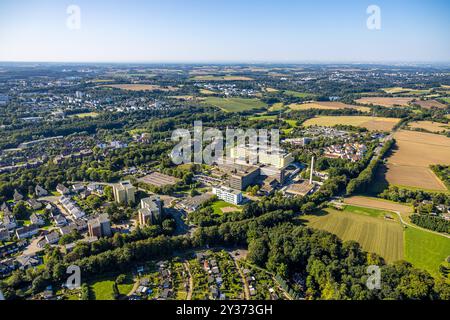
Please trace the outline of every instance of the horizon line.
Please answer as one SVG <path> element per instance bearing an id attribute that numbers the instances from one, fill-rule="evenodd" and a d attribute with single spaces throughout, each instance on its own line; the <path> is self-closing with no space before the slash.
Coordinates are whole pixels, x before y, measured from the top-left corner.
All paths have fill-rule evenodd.
<path id="1" fill-rule="evenodd" d="M 115 60 L 91 61 L 63 60 L 60 61 L 56 60 L 41 61 L 37 60 L 0 60 L 0 64 L 11 64 L 15 63 L 20 64 L 32 63 L 37 64 L 249 64 L 247 65 L 256 64 L 268 65 L 281 64 L 348 64 L 359 65 L 363 64 L 370 65 L 370 64 L 387 65 L 403 64 L 408 65 L 416 64 L 423 65 L 435 65 L 439 64 L 450 65 L 450 60 L 446 61 L 404 60 L 374 60 L 361 61 L 355 60 L 348 61 L 332 60 L 293 60 L 279 61 L 275 60 L 271 61 L 231 60 L 194 60 L 190 61 L 176 60 L 132 61 L 113 61 Z"/>

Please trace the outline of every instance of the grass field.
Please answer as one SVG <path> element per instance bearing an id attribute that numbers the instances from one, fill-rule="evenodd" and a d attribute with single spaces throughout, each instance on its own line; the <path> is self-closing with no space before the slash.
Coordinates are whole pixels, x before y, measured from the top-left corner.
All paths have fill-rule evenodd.
<path id="1" fill-rule="evenodd" d="M 100 116 L 99 115 L 99 113 L 95 112 L 89 112 L 87 113 L 82 113 L 70 115 L 69 117 L 78 118 L 96 117 Z"/>
<path id="2" fill-rule="evenodd" d="M 416 121 L 418 122 L 413 122 L 408 124 L 409 127 L 415 129 L 423 129 L 433 133 L 445 132 L 450 131 L 450 127 L 448 124 L 438 123 L 440 122 L 426 121 Z"/>
<path id="3" fill-rule="evenodd" d="M 284 109 L 284 104 L 282 103 L 276 103 L 272 105 L 269 109 L 269 111 L 280 111 Z"/>
<path id="4" fill-rule="evenodd" d="M 316 215 L 309 215 L 301 218 L 306 218 L 308 227 L 325 230 L 334 234 L 345 241 L 351 240 L 359 242 L 365 251 L 377 253 L 388 261 L 391 262 L 403 259 L 404 255 L 403 233 L 403 229 L 395 214 L 387 211 L 351 206 L 346 206 L 344 210 L 340 211 L 330 208 L 324 210 Z M 385 219 L 385 215 L 388 215 L 394 219 Z"/>
<path id="5" fill-rule="evenodd" d="M 97 281 L 91 282 L 90 286 L 95 297 L 95 300 L 113 300 L 113 289 L 112 289 L 116 276 L 112 277 L 106 277 Z M 131 276 L 132 275 L 128 275 L 124 284 L 119 284 L 118 287 L 120 294 L 126 295 L 130 292 L 133 287 L 134 282 Z"/>
<path id="6" fill-rule="evenodd" d="M 442 100 L 449 104 L 450 104 L 450 97 L 445 97 L 440 99 L 442 99 Z"/>
<path id="7" fill-rule="evenodd" d="M 405 107 L 409 105 L 409 103 L 414 99 L 410 97 L 365 97 L 356 100 L 357 103 L 370 105 L 371 104 L 386 107 L 402 106 Z"/>
<path id="8" fill-rule="evenodd" d="M 370 112 L 371 109 L 369 107 L 365 107 L 346 104 L 341 102 L 329 102 L 331 101 L 322 102 L 318 101 L 320 102 L 313 102 L 301 104 L 290 104 L 288 107 L 293 110 L 308 110 L 312 109 L 327 110 L 350 109 L 354 109 L 363 112 Z"/>
<path id="9" fill-rule="evenodd" d="M 416 267 L 426 270 L 435 276 L 438 275 L 439 266 L 450 253 L 450 239 L 443 236 L 414 227 L 408 226 L 404 231 L 404 259 L 410 262 Z M 412 207 L 386 200 L 370 197 L 355 196 L 345 199 L 345 203 L 370 207 L 382 210 L 395 211 L 400 213 L 404 221 L 411 224 L 409 217 L 413 212 Z"/>
<path id="10" fill-rule="evenodd" d="M 309 93 L 303 92 L 294 91 L 290 90 L 287 90 L 283 91 L 283 94 L 294 97 L 299 98 L 310 98 L 314 97 L 314 95 Z"/>
<path id="11" fill-rule="evenodd" d="M 249 120 L 257 120 L 255 121 L 262 120 L 268 120 L 272 121 L 277 119 L 277 116 L 275 115 L 256 115 L 258 116 L 249 117 Z"/>
<path id="12" fill-rule="evenodd" d="M 391 131 L 395 125 L 399 122 L 400 119 L 396 118 L 373 117 L 367 116 L 321 116 L 306 120 L 303 124 L 306 127 L 315 125 L 320 126 L 350 125 L 355 126 L 368 128 L 367 129 L 373 131 L 379 130 L 382 131 Z"/>
<path id="13" fill-rule="evenodd" d="M 428 89 L 415 89 L 399 87 L 393 87 L 391 88 L 387 88 L 381 89 L 385 92 L 389 94 L 401 94 L 416 95 L 420 95 L 429 93 L 431 91 Z"/>
<path id="14" fill-rule="evenodd" d="M 213 203 L 212 206 L 213 209 L 215 214 L 221 215 L 228 212 L 238 211 L 241 210 L 238 206 L 228 203 L 222 200 L 220 200 Z"/>
<path id="15" fill-rule="evenodd" d="M 201 89 L 199 90 L 201 94 L 208 95 L 213 95 L 217 93 L 211 90 L 205 89 Z"/>
<path id="16" fill-rule="evenodd" d="M 267 108 L 267 104 L 258 99 L 234 98 L 207 97 L 203 100 L 203 104 L 204 103 L 218 107 L 226 112 L 237 112 L 246 111 L 250 110 L 257 109 Z"/>
<path id="17" fill-rule="evenodd" d="M 450 254 L 450 239 L 428 232 L 418 229 L 419 228 L 408 227 L 405 232 L 405 260 L 409 261 L 416 267 L 427 270 L 429 272 L 434 276 L 439 275 L 439 266 Z"/>
<path id="18" fill-rule="evenodd" d="M 450 164 L 450 139 L 441 135 L 406 130 L 402 130 L 395 133 L 396 145 L 392 152 L 392 155 L 388 158 L 386 178 L 389 184 L 430 190 L 443 191 L 448 190 L 445 186 L 432 171 L 429 167 L 432 164 Z"/>

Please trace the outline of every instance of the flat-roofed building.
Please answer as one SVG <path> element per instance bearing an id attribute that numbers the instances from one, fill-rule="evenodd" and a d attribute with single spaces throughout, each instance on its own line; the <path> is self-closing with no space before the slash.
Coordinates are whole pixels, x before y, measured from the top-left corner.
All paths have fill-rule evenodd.
<path id="1" fill-rule="evenodd" d="M 286 188 L 285 194 L 291 196 L 305 196 L 310 194 L 314 191 L 315 185 L 310 183 L 306 180 L 301 181 L 303 182 L 291 184 L 287 189 Z"/>
<path id="2" fill-rule="evenodd" d="M 103 214 L 98 217 L 89 221 L 88 224 L 88 228 L 89 236 L 91 237 L 95 237 L 99 238 L 104 237 L 108 237 L 112 236 L 111 224 L 107 214 Z"/>
<path id="3" fill-rule="evenodd" d="M 132 185 L 130 181 L 123 181 L 121 182 L 113 185 L 113 190 L 114 196 L 116 203 L 121 204 L 135 203 L 135 196 L 136 188 Z"/>
<path id="4" fill-rule="evenodd" d="M 158 196 L 150 196 L 152 197 L 145 198 L 141 200 L 141 208 L 138 213 L 139 223 L 140 225 L 144 226 L 148 225 L 155 224 L 161 221 L 162 217 L 163 204 Z"/>
<path id="5" fill-rule="evenodd" d="M 275 167 L 275 168 L 280 169 L 284 168 L 294 161 L 292 154 L 286 153 L 283 149 L 276 147 L 262 147 L 257 145 L 255 146 L 237 146 L 230 149 L 231 158 L 235 159 L 235 162 L 239 164 L 249 164 L 254 165 L 259 164 L 263 164 Z"/>
<path id="6" fill-rule="evenodd" d="M 221 187 L 213 187 L 212 190 L 215 195 L 220 199 L 226 202 L 237 205 L 241 203 L 243 198 L 242 196 L 242 192 L 239 191 L 234 189 L 223 186 L 219 186 Z"/>
<path id="7" fill-rule="evenodd" d="M 229 176 L 229 184 L 231 188 L 239 190 L 244 190 L 250 185 L 254 184 L 256 180 L 260 174 L 260 168 L 256 166 L 237 165 L 233 165 L 230 169 L 232 169 L 228 172 Z"/>

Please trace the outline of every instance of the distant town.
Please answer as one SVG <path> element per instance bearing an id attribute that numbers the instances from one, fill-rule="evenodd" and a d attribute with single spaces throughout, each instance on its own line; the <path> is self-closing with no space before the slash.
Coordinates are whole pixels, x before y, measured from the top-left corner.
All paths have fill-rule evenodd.
<path id="1" fill-rule="evenodd" d="M 300 300 L 333 299 L 450 299 L 450 246 L 450 67 L 437 65 L 289 64 L 195 65 L 1 63 L 0 68 L 0 287 L 4 299 L 57 300 Z M 205 129 L 279 129 L 279 145 L 262 148 L 247 142 L 230 147 L 231 162 L 206 164 L 195 162 L 176 165 L 171 158 L 174 129 L 192 130 L 195 121 L 202 121 Z M 385 274 L 383 290 L 372 290 L 365 285 L 369 265 L 377 265 Z M 80 268 L 81 284 L 72 287 L 68 281 L 70 265 Z"/>

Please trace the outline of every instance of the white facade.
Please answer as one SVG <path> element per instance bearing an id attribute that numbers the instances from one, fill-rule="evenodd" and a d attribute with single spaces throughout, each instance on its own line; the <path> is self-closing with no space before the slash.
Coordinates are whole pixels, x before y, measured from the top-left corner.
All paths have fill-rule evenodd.
<path id="1" fill-rule="evenodd" d="M 230 153 L 231 157 L 235 159 L 236 163 L 245 164 L 249 163 L 252 164 L 263 164 L 275 167 L 275 168 L 280 169 L 284 168 L 294 161 L 293 154 L 287 153 L 282 149 L 269 147 L 270 148 L 262 148 L 258 146 L 245 147 L 237 146 L 230 149 Z"/>
<path id="2" fill-rule="evenodd" d="M 222 187 L 213 187 L 212 191 L 218 198 L 226 202 L 236 205 L 240 204 L 242 201 L 242 194 L 240 191 L 233 189 L 221 186 Z"/>

